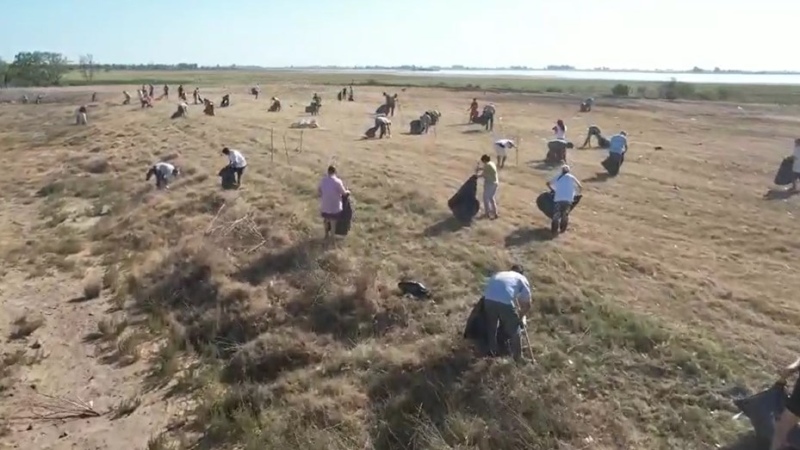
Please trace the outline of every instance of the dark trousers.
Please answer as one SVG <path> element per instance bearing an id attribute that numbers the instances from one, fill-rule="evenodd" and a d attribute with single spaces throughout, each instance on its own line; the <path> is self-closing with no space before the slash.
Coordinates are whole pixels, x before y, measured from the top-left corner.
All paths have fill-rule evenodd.
<path id="1" fill-rule="evenodd" d="M 501 326 L 506 336 L 509 336 L 509 341 L 511 353 L 515 360 L 520 360 L 522 355 L 521 346 L 521 321 L 516 310 L 512 305 L 485 299 L 484 304 L 484 312 L 486 316 L 489 346 L 489 350 L 492 355 L 496 355 L 499 349 L 497 339 L 497 334 L 498 326 Z"/>
<path id="2" fill-rule="evenodd" d="M 492 131 L 493 129 L 493 114 L 490 114 L 487 119 L 485 126 L 485 129 L 489 131 Z"/>
<path id="3" fill-rule="evenodd" d="M 246 165 L 245 167 L 235 168 L 237 167 L 232 167 L 232 169 L 236 175 L 236 182 L 237 184 L 241 184 L 241 180 L 244 170 L 245 172 Z"/>

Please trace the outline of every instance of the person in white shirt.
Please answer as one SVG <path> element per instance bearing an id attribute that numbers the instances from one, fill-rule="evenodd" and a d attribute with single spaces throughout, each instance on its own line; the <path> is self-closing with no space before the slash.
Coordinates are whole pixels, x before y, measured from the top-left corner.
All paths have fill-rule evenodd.
<path id="1" fill-rule="evenodd" d="M 239 150 L 230 149 L 226 147 L 222 149 L 222 153 L 228 157 L 229 161 L 229 165 L 233 170 L 236 174 L 236 185 L 239 186 L 241 185 L 241 179 L 244 171 L 247 165 L 246 159 Z"/>
<path id="2" fill-rule="evenodd" d="M 498 323 L 510 341 L 511 353 L 515 360 L 521 360 L 521 334 L 524 323 L 522 319 L 531 308 L 531 287 L 528 279 L 524 276 L 522 268 L 518 265 L 513 265 L 510 270 L 496 273 L 489 279 L 484 289 L 483 297 L 484 303 L 484 312 L 487 322 L 487 329 L 490 354 L 497 355 L 499 348 L 497 337 Z"/>
<path id="3" fill-rule="evenodd" d="M 375 123 L 377 127 L 379 127 L 380 131 L 379 138 L 381 139 L 386 135 L 389 139 L 391 136 L 391 120 L 385 115 L 378 115 L 375 119 Z"/>
<path id="4" fill-rule="evenodd" d="M 516 147 L 515 143 L 509 139 L 501 139 L 496 141 L 493 145 L 496 155 L 497 161 L 497 165 L 498 169 L 503 168 L 507 158 L 507 154 L 508 150 Z"/>
<path id="5" fill-rule="evenodd" d="M 800 138 L 794 140 L 793 163 L 792 169 L 794 175 L 791 189 L 794 191 L 798 190 L 798 180 L 800 180 Z"/>
<path id="6" fill-rule="evenodd" d="M 582 189 L 582 185 L 579 180 L 570 173 L 570 167 L 567 165 L 562 166 L 561 173 L 547 183 L 547 187 L 553 191 L 554 199 L 554 212 L 551 224 L 551 232 L 555 235 L 565 232 L 568 228 L 569 214 L 576 195 Z"/>
<path id="7" fill-rule="evenodd" d="M 566 134 L 567 128 L 562 120 L 558 119 L 555 126 L 552 129 L 555 135 L 555 139 L 560 140 L 566 140 Z"/>
<path id="8" fill-rule="evenodd" d="M 159 162 L 152 166 L 148 171 L 146 175 L 146 181 L 149 181 L 151 177 L 155 175 L 157 189 L 169 189 L 168 185 L 169 179 L 177 177 L 179 174 L 179 169 L 171 164 L 164 162 Z"/>

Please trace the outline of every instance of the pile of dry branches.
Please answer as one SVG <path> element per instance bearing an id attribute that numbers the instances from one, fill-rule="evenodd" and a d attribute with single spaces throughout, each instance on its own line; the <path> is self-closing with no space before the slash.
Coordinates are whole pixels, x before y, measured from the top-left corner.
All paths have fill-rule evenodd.
<path id="1" fill-rule="evenodd" d="M 253 219 L 251 212 L 247 211 L 243 212 L 235 210 L 224 203 L 209 224 L 205 232 L 207 236 L 233 256 L 240 256 L 252 253 L 259 249 L 265 244 L 266 240 Z"/>

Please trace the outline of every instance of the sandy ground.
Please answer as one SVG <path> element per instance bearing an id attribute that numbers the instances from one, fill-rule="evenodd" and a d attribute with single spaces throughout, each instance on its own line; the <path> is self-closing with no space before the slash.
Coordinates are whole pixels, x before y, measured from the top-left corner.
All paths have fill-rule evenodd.
<path id="1" fill-rule="evenodd" d="M 357 103 L 335 102 L 333 88 L 307 86 L 268 86 L 258 102 L 246 94 L 246 87 L 233 87 L 233 107 L 217 109 L 217 117 L 204 117 L 200 106 L 191 105 L 189 118 L 169 120 L 176 101 L 163 99 L 152 110 L 120 105 L 122 87 L 98 87 L 99 103 L 90 107 L 90 126 L 82 128 L 72 125 L 74 110 L 93 90 L 49 91 L 46 105 L 0 104 L 0 148 L 6 159 L 0 215 L 0 247 L 8 256 L 0 296 L 0 335 L 9 336 L 19 316 L 42 316 L 44 324 L 27 337 L 3 344 L 4 354 L 23 348 L 31 356 L 37 341 L 44 356 L 37 362 L 14 368 L 0 411 L 10 425 L 1 442 L 13 449 L 141 449 L 182 409 L 157 390 L 143 389 L 144 361 L 125 366 L 104 362 L 102 348 L 86 339 L 110 313 L 107 295 L 95 300 L 80 301 L 85 270 L 101 265 L 99 252 L 86 248 L 57 265 L 29 249 L 58 237 L 45 212 L 54 207 L 34 193 L 53 180 L 89 176 L 73 169 L 96 157 L 106 159 L 114 176 L 126 182 L 128 196 L 152 207 L 197 198 L 196 192 L 215 189 L 215 173 L 226 161 L 218 152 L 225 145 L 242 149 L 250 161 L 243 188 L 235 195 L 253 203 L 270 196 L 280 204 L 297 202 L 299 214 L 314 217 L 314 204 L 292 198 L 296 191 L 313 191 L 316 178 L 333 162 L 362 205 L 397 202 L 426 212 L 407 221 L 398 216 L 357 222 L 353 239 L 381 235 L 373 254 L 393 273 L 403 271 L 404 252 L 428 252 L 432 260 L 414 270 L 435 279 L 449 270 L 462 275 L 448 281 L 461 287 L 437 287 L 457 297 L 461 310 L 467 304 L 469 272 L 455 250 L 452 259 L 442 261 L 444 248 L 474 247 L 487 258 L 500 253 L 505 260 L 520 260 L 560 289 L 571 292 L 589 289 L 633 313 L 654 318 L 678 333 L 709 340 L 750 360 L 762 362 L 766 373 L 800 353 L 793 331 L 800 316 L 800 305 L 794 300 L 800 287 L 796 274 L 798 198 L 769 188 L 778 162 L 790 152 L 798 122 L 798 110 L 760 105 L 635 101 L 599 102 L 593 113 L 579 114 L 574 99 L 479 93 L 478 101 L 496 103 L 499 118 L 492 134 L 464 124 L 472 94 L 430 89 L 401 90 L 391 140 L 360 140 L 381 100 L 380 89 L 357 89 Z M 554 121 L 560 118 L 567 122 L 569 140 L 581 145 L 587 125 L 598 124 L 607 136 L 622 129 L 629 132 L 631 149 L 620 177 L 608 180 L 601 173 L 602 150 L 571 150 L 569 164 L 585 186 L 585 200 L 574 213 L 571 231 L 553 242 L 544 238 L 547 221 L 531 204 L 554 170 L 541 164 Z M 479 221 L 469 229 L 423 233 L 447 215 L 445 203 L 497 138 L 518 139 L 521 147 L 501 173 L 499 221 Z M 41 394 L 90 401 L 103 417 L 54 420 L 30 418 Z M 171 201 L 155 194 L 143 181 L 147 166 L 167 156 L 189 172 L 189 179 L 174 186 Z M 300 151 L 300 133 L 287 125 L 303 116 L 302 107 L 317 89 L 325 97 L 318 130 L 305 130 Z M 74 231 L 84 236 L 95 222 L 79 213 L 93 203 L 72 197 L 56 206 Z M 430 107 L 443 112 L 442 122 L 427 136 L 406 136 L 408 122 Z M 131 415 L 114 420 L 108 412 L 135 395 L 143 402 Z M 625 446 L 649 442 L 641 428 L 628 432 Z M 284 100 L 283 113 L 266 112 L 272 94 Z M 156 246 L 173 246 L 176 236 L 150 241 Z M 203 90 L 218 103 L 223 90 Z M 18 93 L 2 92 L 4 101 Z"/>

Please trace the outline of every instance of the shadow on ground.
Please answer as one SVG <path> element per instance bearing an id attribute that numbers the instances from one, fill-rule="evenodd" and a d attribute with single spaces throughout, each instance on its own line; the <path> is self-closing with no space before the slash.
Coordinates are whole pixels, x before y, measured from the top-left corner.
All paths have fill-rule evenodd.
<path id="1" fill-rule="evenodd" d="M 527 166 L 536 170 L 552 170 L 560 166 L 557 164 L 553 164 L 546 162 L 542 160 L 533 160 L 525 163 Z"/>
<path id="2" fill-rule="evenodd" d="M 589 178 L 584 180 L 584 182 L 592 183 L 599 182 L 605 182 L 611 178 L 613 178 L 608 173 L 598 172 L 593 176 Z"/>
<path id="3" fill-rule="evenodd" d="M 800 190 L 775 189 L 770 189 L 764 194 L 763 198 L 766 200 L 784 200 L 792 197 L 798 194 L 800 194 Z"/>
<path id="4" fill-rule="evenodd" d="M 471 226 L 471 223 L 464 223 L 452 216 L 450 216 L 428 227 L 423 231 L 423 235 L 427 237 L 436 237 L 448 233 L 452 233 Z"/>
<path id="5" fill-rule="evenodd" d="M 733 443 L 729 445 L 721 447 L 721 450 L 763 450 L 769 448 L 770 443 L 756 436 L 755 433 L 751 432 L 741 436 Z"/>
<path id="6" fill-rule="evenodd" d="M 538 228 L 525 228 L 516 230 L 509 234 L 505 239 L 505 247 L 515 247 L 524 245 L 531 242 L 539 242 L 552 240 L 553 236 L 549 228 L 545 227 Z"/>
<path id="7" fill-rule="evenodd" d="M 285 274 L 306 266 L 312 261 L 324 250 L 325 242 L 321 239 L 309 239 L 298 243 L 286 249 L 276 252 L 265 252 L 260 256 L 238 272 L 234 277 L 240 281 L 244 281 L 252 285 L 260 285 L 265 279 L 276 275 Z"/>

